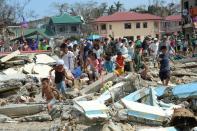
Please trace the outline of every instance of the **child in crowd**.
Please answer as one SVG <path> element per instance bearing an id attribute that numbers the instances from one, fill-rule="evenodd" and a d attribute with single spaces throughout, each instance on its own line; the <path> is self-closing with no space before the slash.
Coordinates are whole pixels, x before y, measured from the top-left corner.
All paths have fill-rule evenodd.
<path id="1" fill-rule="evenodd" d="M 93 79 L 93 81 L 98 80 L 99 76 L 99 62 L 97 58 L 97 55 L 95 53 L 91 53 L 90 55 L 89 53 L 90 57 L 87 62 L 87 72 L 89 76 L 91 82 Z"/>
<path id="2" fill-rule="evenodd" d="M 110 55 L 106 55 L 104 65 L 103 64 L 104 69 L 107 73 L 111 73 L 114 72 L 115 68 L 114 63 L 111 59 L 111 56 Z"/>
<path id="3" fill-rule="evenodd" d="M 73 71 L 72 72 L 72 73 L 75 79 L 76 78 L 80 78 L 80 77 L 82 74 L 83 73 L 82 70 L 81 64 L 79 60 L 77 60 L 76 63 L 76 65 Z"/>
<path id="4" fill-rule="evenodd" d="M 56 100 L 60 100 L 60 97 L 58 91 L 54 88 L 50 86 L 50 80 L 48 78 L 44 78 L 41 80 L 42 84 L 42 98 L 46 98 L 47 103 L 48 101 L 47 107 L 49 112 L 50 111 L 55 103 L 58 101 Z"/>
<path id="5" fill-rule="evenodd" d="M 169 63 L 170 58 L 167 52 L 167 48 L 166 46 L 162 46 L 161 48 L 161 52 L 163 53 L 160 54 L 158 59 L 160 66 L 159 76 L 163 84 L 163 85 L 168 86 L 168 85 L 170 78 L 170 61 Z"/>
<path id="6" fill-rule="evenodd" d="M 116 73 L 118 76 L 123 74 L 124 72 L 125 59 L 124 55 L 123 57 L 121 52 L 119 52 L 117 53 L 116 64 Z"/>

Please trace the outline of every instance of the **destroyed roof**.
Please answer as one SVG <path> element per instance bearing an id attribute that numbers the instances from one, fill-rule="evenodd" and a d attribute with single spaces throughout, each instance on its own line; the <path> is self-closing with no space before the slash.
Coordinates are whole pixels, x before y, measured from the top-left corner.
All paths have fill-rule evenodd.
<path id="1" fill-rule="evenodd" d="M 51 19 L 53 23 L 58 24 L 81 24 L 82 22 L 81 17 L 79 16 L 72 16 L 66 13 L 65 14 L 58 16 L 53 16 Z"/>
<path id="2" fill-rule="evenodd" d="M 31 38 L 36 35 L 38 35 L 36 34 L 40 35 L 45 38 L 50 38 L 50 36 L 53 36 L 53 33 L 48 30 L 44 29 L 25 29 L 24 31 L 24 35 L 22 35 L 26 38 L 30 38 L 31 36 Z M 20 39 L 21 37 L 22 36 L 18 35 L 19 37 L 16 38 L 11 40 L 12 41 L 14 41 Z"/>

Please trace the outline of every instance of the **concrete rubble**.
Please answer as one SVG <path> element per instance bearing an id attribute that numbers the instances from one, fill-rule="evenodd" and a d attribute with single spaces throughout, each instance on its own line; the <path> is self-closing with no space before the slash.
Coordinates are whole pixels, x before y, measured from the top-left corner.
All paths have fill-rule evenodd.
<path id="1" fill-rule="evenodd" d="M 86 77 L 80 79 L 78 87 L 74 89 L 71 89 L 66 92 L 66 100 L 57 103 L 50 112 L 47 111 L 46 102 L 41 97 L 40 79 L 48 76 L 48 73 L 52 66 L 56 61 L 56 57 L 45 54 L 32 54 L 25 58 L 25 62 L 21 64 L 17 64 L 11 67 L 6 67 L 5 63 L 11 63 L 16 62 L 19 60 L 24 60 L 24 56 L 20 56 L 20 52 L 15 52 L 11 54 L 0 58 L 0 70 L 0 123 L 13 123 L 16 125 L 20 126 L 24 123 L 28 123 L 28 127 L 23 128 L 30 129 L 38 123 L 48 128 L 37 127 L 36 130 L 40 130 L 44 129 L 49 130 L 81 131 L 82 130 L 87 131 L 92 130 L 97 131 L 155 131 L 177 131 L 181 128 L 194 130 L 196 126 L 197 102 L 197 76 L 196 71 L 197 64 L 195 60 L 192 61 L 182 60 L 175 63 L 172 68 L 171 87 L 166 87 L 162 86 L 158 77 L 158 69 L 151 66 L 151 63 L 147 63 L 149 66 L 149 73 L 150 79 L 146 80 L 142 79 L 139 74 L 128 72 L 122 76 L 118 77 L 111 73 L 104 76 L 102 80 L 99 80 L 87 86 L 85 81 Z M 179 125 L 181 118 L 186 124 Z"/>

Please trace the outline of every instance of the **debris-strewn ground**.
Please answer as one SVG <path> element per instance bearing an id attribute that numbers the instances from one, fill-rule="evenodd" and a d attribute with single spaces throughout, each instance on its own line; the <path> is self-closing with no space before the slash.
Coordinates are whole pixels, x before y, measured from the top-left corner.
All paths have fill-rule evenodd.
<path id="1" fill-rule="evenodd" d="M 50 130 L 81 131 L 81 130 L 88 131 L 133 131 L 142 128 L 152 127 L 152 125 L 137 122 L 134 120 L 128 119 L 124 112 L 127 106 L 122 103 L 121 99 L 130 94 L 141 89 L 151 87 L 155 88 L 161 86 L 161 83 L 158 76 L 158 68 L 153 67 L 151 63 L 146 63 L 149 67 L 148 80 L 143 80 L 139 74 L 128 72 L 124 75 L 119 77 L 114 76 L 114 74 L 110 74 L 103 76 L 104 78 L 90 85 L 87 85 L 84 79 L 76 80 L 74 88 L 68 90 L 66 94 L 67 99 L 62 102 L 56 104 L 53 111 L 49 113 L 46 108 L 46 102 L 42 99 L 41 95 L 40 78 L 45 77 L 51 67 L 51 65 L 55 60 L 48 56 L 41 56 L 48 58 L 48 62 L 44 63 L 45 67 L 39 63 L 18 65 L 18 64 L 7 67 L 1 63 L 0 84 L 0 130 L 9 130 L 20 131 L 33 130 L 37 131 L 42 130 Z M 173 65 L 172 68 L 170 87 L 167 87 L 163 95 L 159 96 L 157 100 L 167 103 L 171 103 L 184 107 L 185 112 L 190 112 L 185 116 L 181 115 L 181 119 L 190 117 L 192 120 L 196 120 L 197 103 L 196 96 L 193 96 L 182 99 L 175 97 L 172 93 L 173 86 L 197 81 L 197 62 L 182 63 L 178 62 Z M 82 106 L 82 112 L 75 107 L 77 101 L 86 101 L 97 100 L 99 99 L 100 104 L 105 106 L 110 110 L 106 111 L 110 118 L 95 118 L 91 119 L 87 117 L 89 115 L 85 113 Z M 162 126 L 177 126 L 171 123 L 176 123 L 176 119 L 173 119 L 174 122 L 166 121 L 166 123 L 162 123 Z M 146 103 L 148 99 L 147 95 L 136 102 L 142 103 Z M 105 95 L 108 97 L 102 97 L 108 90 L 110 95 Z M 98 110 L 93 113 L 97 114 L 98 113 L 100 106 L 98 106 Z M 142 92 L 139 96 L 143 95 L 147 92 Z M 192 93 L 195 94 L 196 90 Z M 176 117 L 180 117 L 177 114 Z M 139 121 L 143 121 L 140 118 Z"/>

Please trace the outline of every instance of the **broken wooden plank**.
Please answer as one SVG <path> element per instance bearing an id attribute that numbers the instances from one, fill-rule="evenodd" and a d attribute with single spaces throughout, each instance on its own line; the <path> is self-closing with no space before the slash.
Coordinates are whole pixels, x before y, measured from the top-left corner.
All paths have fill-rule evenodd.
<path id="1" fill-rule="evenodd" d="M 16 65 L 24 65 L 25 63 L 25 61 L 23 60 L 15 60 L 13 61 L 7 61 L 5 64 L 13 66 Z"/>
<path id="2" fill-rule="evenodd" d="M 184 63 L 195 62 L 197 62 L 197 58 L 190 58 L 186 59 L 183 59 L 176 62 Z"/>
<path id="3" fill-rule="evenodd" d="M 174 127 L 139 127 L 135 130 L 138 131 L 180 131 Z"/>
<path id="4" fill-rule="evenodd" d="M 0 62 L 4 63 L 5 62 L 11 59 L 20 54 L 20 51 L 18 50 L 0 59 Z"/>
<path id="5" fill-rule="evenodd" d="M 197 62 L 188 62 L 190 63 L 181 64 L 174 66 L 177 68 L 193 68 L 197 67 Z"/>
<path id="6" fill-rule="evenodd" d="M 197 76 L 197 74 L 196 73 L 188 72 L 187 72 L 183 70 L 176 70 L 178 71 L 174 71 L 170 74 L 173 76 Z"/>
<path id="7" fill-rule="evenodd" d="M 81 91 L 82 94 L 86 94 L 90 93 L 97 92 L 99 91 L 103 84 L 104 83 L 111 80 L 115 78 L 116 75 L 114 73 L 110 73 L 108 74 L 104 76 L 103 75 L 103 79 L 100 79 L 89 85 L 83 88 Z"/>
<path id="8" fill-rule="evenodd" d="M 19 120 L 19 121 L 24 122 L 42 122 L 51 121 L 51 116 L 48 114 L 39 114 L 37 115 L 38 114 L 31 116 L 26 116 L 20 119 Z"/>

